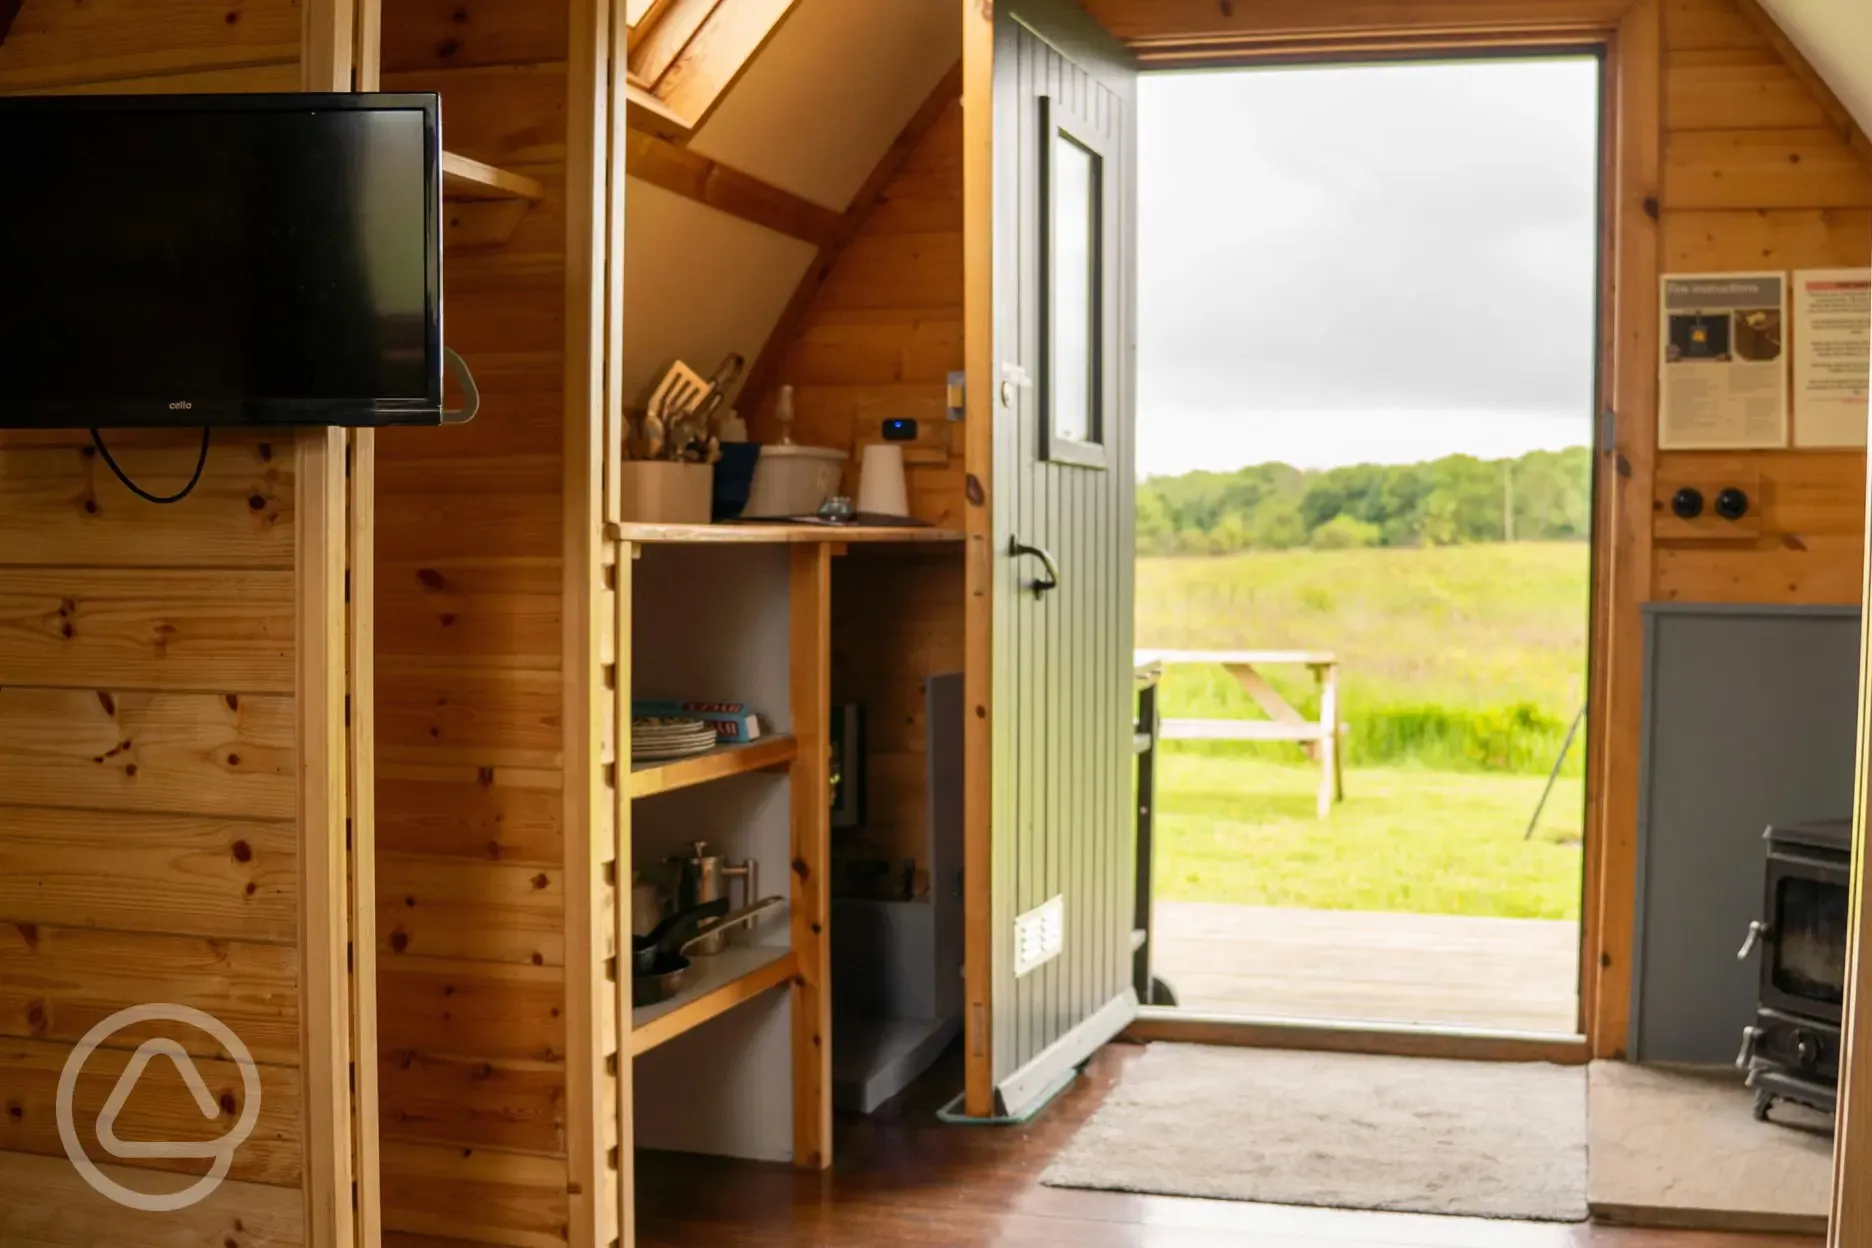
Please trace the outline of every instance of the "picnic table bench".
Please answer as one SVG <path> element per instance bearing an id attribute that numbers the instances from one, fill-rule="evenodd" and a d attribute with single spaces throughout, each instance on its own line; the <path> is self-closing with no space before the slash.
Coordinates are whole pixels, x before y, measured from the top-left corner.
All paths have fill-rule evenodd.
<path id="1" fill-rule="evenodd" d="M 1337 656 L 1326 651 L 1217 651 L 1137 650 L 1134 661 L 1139 668 L 1181 665 L 1221 665 L 1269 718 L 1265 720 L 1229 719 L 1162 719 L 1159 735 L 1166 740 L 1294 741 L 1302 744 L 1308 756 L 1322 765 L 1316 812 L 1319 818 L 1328 818 L 1335 803 L 1343 799 L 1341 725 L 1337 701 Z M 1256 669 L 1276 665 L 1305 666 L 1311 670 L 1320 689 L 1319 719 L 1310 720 L 1286 701 Z"/>

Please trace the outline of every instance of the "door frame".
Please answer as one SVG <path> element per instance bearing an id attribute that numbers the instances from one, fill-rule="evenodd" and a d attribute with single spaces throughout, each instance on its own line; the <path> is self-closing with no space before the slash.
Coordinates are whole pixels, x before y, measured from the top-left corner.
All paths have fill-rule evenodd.
<path id="1" fill-rule="evenodd" d="M 1141 70 L 1388 61 L 1453 55 L 1593 53 L 1603 62 L 1597 409 L 1611 418 L 1596 431 L 1588 687 L 1586 808 L 1579 978 L 1581 1039 L 1537 1042 L 1546 1058 L 1623 1057 L 1629 1024 L 1642 678 L 1641 611 L 1652 580 L 1652 500 L 1656 438 L 1659 230 L 1657 206 L 1662 160 L 1662 0 L 1455 0 L 1414 19 L 1359 0 L 1317 0 L 1305 5 L 1222 7 L 1162 4 L 1146 0 L 1082 0 L 1086 10 L 1134 48 Z M 993 320 L 993 8 L 976 0 L 963 0 L 965 358 L 968 411 L 987 414 L 996 410 Z M 968 567 L 966 764 L 972 777 L 991 775 L 993 421 L 970 420 L 966 437 Z M 971 1114 L 987 1115 L 992 1108 L 992 797 L 988 784 L 971 784 L 965 801 L 967 1062 L 966 1102 Z M 1503 1052 L 1501 1038 L 1410 1034 L 1405 1043 L 1454 1056 Z M 1371 1032 L 1375 1051 L 1399 1044 L 1396 1033 Z M 1151 1020 L 1151 1033 L 1166 1039 L 1174 1020 Z M 1212 1040 L 1217 1020 L 1191 1020 Z"/>

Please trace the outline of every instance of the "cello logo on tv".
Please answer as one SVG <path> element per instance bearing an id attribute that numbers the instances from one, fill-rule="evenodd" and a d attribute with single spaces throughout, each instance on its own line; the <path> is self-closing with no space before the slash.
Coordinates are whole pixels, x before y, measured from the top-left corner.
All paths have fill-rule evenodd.
<path id="1" fill-rule="evenodd" d="M 170 411 L 191 411 L 193 406 L 191 401 L 185 400 L 178 400 L 167 404 Z"/>
<path id="2" fill-rule="evenodd" d="M 189 1208 L 210 1196 L 228 1176 L 234 1154 L 255 1128 L 261 1104 L 260 1076 L 249 1051 L 236 1034 L 212 1015 L 183 1005 L 164 1003 L 130 1007 L 105 1018 L 82 1037 L 63 1066 L 56 1094 L 56 1113 L 59 1136 L 69 1159 L 89 1186 L 120 1206 L 159 1214 Z M 207 1121 L 220 1117 L 222 1110 L 184 1046 L 168 1035 L 142 1041 L 128 1060 L 99 1113 L 94 1130 L 103 1151 L 118 1159 L 194 1159 L 211 1161 L 208 1171 L 192 1184 L 174 1192 L 147 1193 L 128 1188 L 106 1174 L 87 1156 L 74 1123 L 74 1101 L 78 1080 L 88 1060 L 102 1043 L 119 1032 L 146 1023 L 175 1023 L 205 1034 L 219 1043 L 240 1070 L 244 1093 L 239 1117 L 233 1128 L 217 1139 L 205 1141 L 124 1141 L 115 1134 L 116 1120 L 149 1064 L 159 1055 L 170 1060 Z"/>

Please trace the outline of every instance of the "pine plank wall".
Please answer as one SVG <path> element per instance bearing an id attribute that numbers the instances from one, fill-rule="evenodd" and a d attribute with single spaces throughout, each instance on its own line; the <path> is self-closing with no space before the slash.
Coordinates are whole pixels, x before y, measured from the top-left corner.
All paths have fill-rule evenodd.
<path id="1" fill-rule="evenodd" d="M 1849 132 L 1733 0 L 1669 0 L 1664 9 L 1664 165 L 1661 201 L 1661 265 L 1667 273 L 1866 266 L 1872 259 L 1872 147 L 1854 151 Z M 1740 544 L 1659 537 L 1654 544 L 1653 598 L 1705 602 L 1858 604 L 1863 585 L 1866 464 L 1863 450 L 1779 451 L 1751 453 L 1659 452 L 1656 496 L 1661 510 L 1681 483 L 1717 487 L 1741 479 L 1763 506 L 1760 537 Z"/>
<path id="2" fill-rule="evenodd" d="M 248 1045 L 261 1070 L 262 1106 L 256 1132 L 236 1156 L 229 1182 L 203 1204 L 168 1216 L 177 1235 L 244 1248 L 305 1243 L 298 888 L 299 800 L 295 554 L 299 514 L 293 435 L 217 434 L 201 484 L 187 505 L 166 510 L 138 501 L 116 482 L 80 434 L 0 434 L 0 1242 L 123 1242 L 136 1217 L 90 1191 L 64 1157 L 54 1118 L 54 1089 L 72 1044 L 108 1015 L 131 1005 L 170 1001 L 213 1013 Z M 0 52 L 0 93 L 298 90 L 302 11 L 292 0 L 94 0 L 84 5 L 27 0 Z M 211 1038 L 184 1028 L 121 1031 L 85 1064 L 73 1116 L 94 1157 L 96 1117 L 137 1043 L 169 1033 L 192 1051 L 221 1112 L 207 1123 L 179 1081 L 148 1078 L 119 1123 L 126 1138 L 212 1140 L 225 1134 L 242 1107 L 242 1078 Z M 162 490 L 186 480 L 196 457 L 195 433 L 119 435 L 124 468 Z M 200 1172 L 202 1162 L 151 1160 L 123 1164 Z M 125 1179 L 145 1191 L 183 1186 L 172 1179 Z"/>
<path id="3" fill-rule="evenodd" d="M 848 450 L 854 466 L 884 416 L 913 416 L 923 432 L 905 456 L 912 513 L 940 527 L 960 528 L 964 509 L 963 424 L 946 421 L 946 377 L 963 368 L 962 113 L 959 97 L 943 108 L 887 183 L 847 248 L 837 257 L 796 327 L 789 327 L 774 381 L 795 386 L 797 441 Z M 896 863 L 926 860 L 928 821 L 926 677 L 963 670 L 962 561 L 959 551 L 930 551 L 880 557 L 860 554 L 840 561 L 834 571 L 834 701 L 867 707 L 867 823 L 862 851 Z M 773 436 L 770 394 L 759 400 L 754 436 Z M 857 488 L 855 467 L 845 485 Z"/>
<path id="4" fill-rule="evenodd" d="M 378 439 L 377 827 L 380 1081 L 384 1223 L 390 1244 L 414 1234 L 518 1245 L 561 1243 L 568 1237 L 566 1108 L 567 1054 L 561 605 L 568 5 L 520 0 L 391 0 L 383 9 L 382 87 L 441 93 L 447 149 L 541 181 L 548 197 L 527 210 L 506 242 L 489 246 L 475 229 L 476 204 L 446 203 L 446 339 L 471 362 L 482 392 L 482 414 L 465 427 L 384 431 Z"/>

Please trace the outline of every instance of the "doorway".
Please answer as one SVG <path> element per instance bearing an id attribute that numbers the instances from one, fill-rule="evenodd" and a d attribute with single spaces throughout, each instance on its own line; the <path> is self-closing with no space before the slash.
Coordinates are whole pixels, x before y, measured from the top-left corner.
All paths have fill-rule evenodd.
<path id="1" fill-rule="evenodd" d="M 1156 674 L 1160 730 L 1153 756 L 1149 956 L 1156 1001 L 1193 1014 L 1553 1036 L 1577 1034 L 1592 551 L 1600 185 L 1601 61 L 1581 55 L 1144 74 L 1139 87 L 1139 330 L 1136 648 L 1141 671 Z"/>

